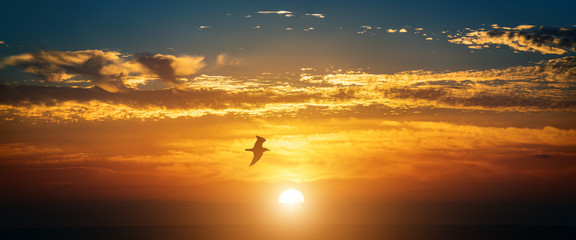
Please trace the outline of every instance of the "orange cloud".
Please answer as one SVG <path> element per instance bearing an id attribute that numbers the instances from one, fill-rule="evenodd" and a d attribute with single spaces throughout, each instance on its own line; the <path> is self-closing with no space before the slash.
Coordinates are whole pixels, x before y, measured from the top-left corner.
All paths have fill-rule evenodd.
<path id="1" fill-rule="evenodd" d="M 0 146 L 0 157 L 4 166 L 21 167 L 38 165 L 56 167 L 74 166 L 95 167 L 128 173 L 143 171 L 147 174 L 161 176 L 171 175 L 194 178 L 198 181 L 207 182 L 221 181 L 276 182 L 289 180 L 301 182 L 328 179 L 373 179 L 385 177 L 397 177 L 425 181 L 435 181 L 456 173 L 473 178 L 507 177 L 521 175 L 536 177 L 556 177 L 576 173 L 576 165 L 571 161 L 576 155 L 571 149 L 575 148 L 576 131 L 550 127 L 538 128 L 486 127 L 438 122 L 396 121 L 345 119 L 332 119 L 327 121 L 301 120 L 294 122 L 271 121 L 212 124 L 202 123 L 197 121 L 159 124 L 160 129 L 142 129 L 142 133 L 135 136 L 129 135 L 137 126 L 113 130 L 103 129 L 97 133 L 86 132 L 89 138 L 111 135 L 128 137 L 100 143 L 105 145 L 95 145 L 85 140 L 57 143 L 57 148 L 52 147 L 53 142 L 43 142 L 43 146 L 12 144 Z M 242 150 L 254 142 L 253 132 L 267 136 L 266 147 L 273 151 L 266 153 L 260 165 L 250 171 L 245 171 L 251 156 Z M 135 170 L 116 168 L 123 164 L 137 164 L 141 166 Z M 171 128 L 179 129 L 184 135 L 164 131 Z M 160 138 L 142 138 L 142 136 L 164 136 Z M 187 129 L 181 129 L 185 125 L 192 126 Z M 113 146 L 122 146 L 116 151 Z M 132 146 L 131 141 L 138 144 Z"/>
<path id="2" fill-rule="evenodd" d="M 220 66 L 237 66 L 242 64 L 243 60 L 243 59 L 233 57 L 228 54 L 219 54 L 217 57 L 217 65 Z"/>

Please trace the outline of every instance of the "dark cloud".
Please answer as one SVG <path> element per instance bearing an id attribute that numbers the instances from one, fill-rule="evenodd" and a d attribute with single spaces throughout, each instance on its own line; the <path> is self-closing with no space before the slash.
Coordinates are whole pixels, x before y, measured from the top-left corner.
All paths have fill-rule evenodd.
<path id="1" fill-rule="evenodd" d="M 513 107 L 518 108 L 533 108 L 542 110 L 563 109 L 572 109 L 576 107 L 576 100 L 572 99 L 557 99 L 541 96 L 533 96 L 523 93 L 496 93 L 488 91 L 477 92 L 466 95 L 458 95 L 450 91 L 450 87 L 437 87 L 421 89 L 406 87 L 404 88 L 394 88 L 384 91 L 386 96 L 393 98 L 403 99 L 426 100 L 444 104 L 447 106 L 460 107 L 479 107 L 489 109 L 508 108 Z"/>
<path id="2" fill-rule="evenodd" d="M 154 55 L 148 54 L 144 54 L 133 60 L 145 67 L 148 71 L 157 76 L 166 84 L 173 87 L 181 87 L 181 83 L 178 79 L 178 77 L 186 76 L 190 76 L 196 73 L 205 66 L 204 57 L 183 55 L 178 57 L 170 55 L 166 55 L 158 54 Z"/>
<path id="3" fill-rule="evenodd" d="M 312 99 L 321 99 L 321 96 L 305 93 L 288 95 L 284 96 L 270 91 L 256 92 L 245 92 L 233 93 L 222 90 L 202 89 L 189 89 L 185 91 L 175 91 L 170 89 L 160 90 L 149 90 L 145 91 L 131 90 L 120 92 L 109 92 L 96 88 L 77 88 L 42 86 L 15 86 L 0 84 L 0 104 L 4 104 L 16 106 L 31 105 L 51 106 L 70 101 L 86 103 L 92 101 L 96 101 L 113 104 L 120 104 L 135 108 L 157 107 L 173 109 L 199 109 L 203 108 L 218 109 L 223 109 L 232 107 L 245 108 L 272 103 L 291 103 L 306 102 Z"/>
<path id="4" fill-rule="evenodd" d="M 149 71 L 153 73 L 162 79 L 162 81 L 170 85 L 179 85 L 179 82 L 177 80 L 175 71 L 172 65 L 175 59 L 162 55 L 155 55 L 157 56 L 149 55 L 145 55 L 138 57 L 135 61 L 141 64 L 146 67 Z"/>
<path id="5" fill-rule="evenodd" d="M 107 52 L 99 50 L 86 50 L 82 51 L 67 52 L 55 51 L 43 51 L 18 55 L 9 57 L 0 62 L 0 67 L 10 66 L 14 66 L 19 68 L 38 77 L 40 81 L 53 83 L 66 81 L 77 76 L 85 77 L 98 87 L 110 92 L 126 91 L 128 88 L 125 83 L 126 76 L 145 76 L 150 75 L 159 77 L 164 83 L 171 87 L 176 87 L 180 85 L 177 79 L 178 76 L 187 76 L 195 73 L 204 66 L 203 57 L 191 56 L 182 56 L 178 57 L 170 55 L 143 55 L 134 59 L 130 60 L 127 56 L 123 56 L 118 52 L 113 51 Z"/>
<path id="6" fill-rule="evenodd" d="M 119 60 L 119 53 L 115 52 L 106 52 L 98 50 L 86 50 L 84 51 L 69 52 L 51 51 L 43 51 L 12 56 L 5 59 L 0 66 L 11 65 L 19 68 L 38 77 L 41 81 L 50 82 L 59 82 L 64 81 L 78 75 L 87 77 L 96 86 L 109 91 L 115 92 L 126 88 L 118 76 L 106 76 L 101 73 L 102 68 L 106 65 L 113 64 Z"/>
<path id="7" fill-rule="evenodd" d="M 562 147 L 548 146 L 543 146 L 547 148 L 552 152 L 548 154 L 541 154 L 529 156 L 520 156 L 509 158 L 501 159 L 497 159 L 491 162 L 495 164 L 507 167 L 523 170 L 556 170 L 567 169 L 576 167 L 576 155 L 572 154 L 573 149 L 568 149 L 568 151 L 554 154 L 554 150 Z"/>

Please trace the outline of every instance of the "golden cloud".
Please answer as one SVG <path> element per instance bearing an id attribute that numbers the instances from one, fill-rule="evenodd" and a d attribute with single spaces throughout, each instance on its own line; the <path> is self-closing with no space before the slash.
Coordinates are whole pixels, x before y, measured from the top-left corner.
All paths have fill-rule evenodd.
<path id="1" fill-rule="evenodd" d="M 544 54 L 563 54 L 576 51 L 576 41 L 575 37 L 576 29 L 572 28 L 561 28 L 539 27 L 531 25 L 521 25 L 514 28 L 500 27 L 493 25 L 494 30 L 472 30 L 463 36 L 456 36 L 448 42 L 467 45 L 471 48 L 476 49 L 486 48 L 492 45 L 506 45 L 518 51 L 531 52 L 538 52 Z"/>
<path id="2" fill-rule="evenodd" d="M 332 119 L 327 122 L 318 120 L 300 120 L 292 123 L 272 121 L 233 123 L 229 126 L 218 124 L 205 124 L 192 125 L 188 122 L 179 123 L 191 126 L 183 132 L 201 134 L 201 138 L 192 135 L 186 136 L 175 134 L 168 137 L 142 139 L 140 135 L 157 136 L 167 128 L 142 130 L 144 134 L 110 141 L 105 148 L 83 141 L 78 141 L 67 144 L 59 143 L 59 147 L 41 146 L 14 144 L 0 146 L 0 158 L 5 166 L 35 166 L 40 165 L 56 167 L 77 166 L 108 168 L 112 171 L 121 163 L 138 163 L 140 167 L 135 171 L 143 171 L 155 175 L 176 175 L 184 177 L 200 178 L 204 181 L 266 181 L 273 182 L 290 180 L 297 181 L 310 181 L 326 179 L 372 179 L 386 177 L 399 177 L 424 181 L 433 181 L 456 173 L 475 178 L 503 177 L 521 175 L 540 177 L 555 177 L 576 173 L 576 166 L 572 160 L 576 157 L 572 150 L 575 146 L 576 132 L 572 129 L 561 129 L 550 127 L 537 128 L 487 127 L 454 124 L 445 122 L 395 121 L 346 119 Z M 240 170 L 246 168 L 251 156 L 242 150 L 253 143 L 253 132 L 263 133 L 267 138 L 266 147 L 273 151 L 266 153 L 260 165 L 250 171 Z M 140 147 L 131 146 L 126 140 L 146 141 L 153 148 L 143 152 Z M 115 131 L 114 136 L 125 136 L 131 129 L 107 130 L 97 132 L 106 136 L 106 131 Z M 114 151 L 112 146 L 122 145 L 123 151 Z M 183 125 L 172 126 L 179 129 Z"/>
<path id="3" fill-rule="evenodd" d="M 201 75 L 185 82 L 175 77 L 195 72 L 204 65 L 201 57 L 172 57 L 155 55 L 145 58 L 146 65 L 136 61 L 124 62 L 125 69 L 144 71 L 162 78 L 168 84 L 178 84 L 180 91 L 166 90 L 134 90 L 114 93 L 87 88 L 0 85 L 0 117 L 13 120 L 52 121 L 96 121 L 110 119 L 135 119 L 194 118 L 212 115 L 223 116 L 235 116 L 243 118 L 280 116 L 293 117 L 316 116 L 352 116 L 356 113 L 367 114 L 380 117 L 405 111 L 420 112 L 426 109 L 450 109 L 456 111 L 525 112 L 573 112 L 575 104 L 573 86 L 576 75 L 576 58 L 568 57 L 546 61 L 535 65 L 477 71 L 438 72 L 412 71 L 390 74 L 370 74 L 359 72 L 315 75 L 310 73 L 303 73 L 294 77 L 263 75 L 255 77 L 238 78 L 227 76 Z M 124 78 L 124 85 L 136 85 L 150 80 L 144 76 L 140 82 L 134 75 L 131 79 Z M 123 69 L 118 65 L 103 68 L 104 72 L 111 74 Z"/>

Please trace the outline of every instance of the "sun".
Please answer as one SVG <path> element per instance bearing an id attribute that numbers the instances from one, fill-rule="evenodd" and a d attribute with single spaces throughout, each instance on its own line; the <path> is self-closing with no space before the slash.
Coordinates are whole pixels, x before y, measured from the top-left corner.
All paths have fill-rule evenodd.
<path id="1" fill-rule="evenodd" d="M 294 209 L 300 209 L 302 206 L 304 202 L 304 197 L 302 193 L 297 190 L 293 189 L 290 189 L 283 191 L 280 195 L 278 200 L 281 206 L 285 208 Z"/>

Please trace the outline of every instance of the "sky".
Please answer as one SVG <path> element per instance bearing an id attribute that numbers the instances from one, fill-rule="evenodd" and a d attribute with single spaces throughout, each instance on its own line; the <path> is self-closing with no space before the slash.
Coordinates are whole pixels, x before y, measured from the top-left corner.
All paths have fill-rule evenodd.
<path id="1" fill-rule="evenodd" d="M 576 181 L 576 16 L 572 12 L 576 4 L 565 1 L 272 1 L 171 1 L 22 1 L 4 2 L 0 12 L 0 200 L 5 218 L 0 221 L 5 226 L 137 225 L 249 223 L 292 221 L 316 223 L 505 223 L 574 224 L 576 195 L 572 189 Z M 296 216 L 285 217 L 276 207 L 279 194 L 290 187 L 300 190 L 306 201 Z M 267 139 L 263 146 L 270 149 L 256 165 L 248 167 L 253 155 L 243 150 L 252 147 L 258 135 Z"/>

